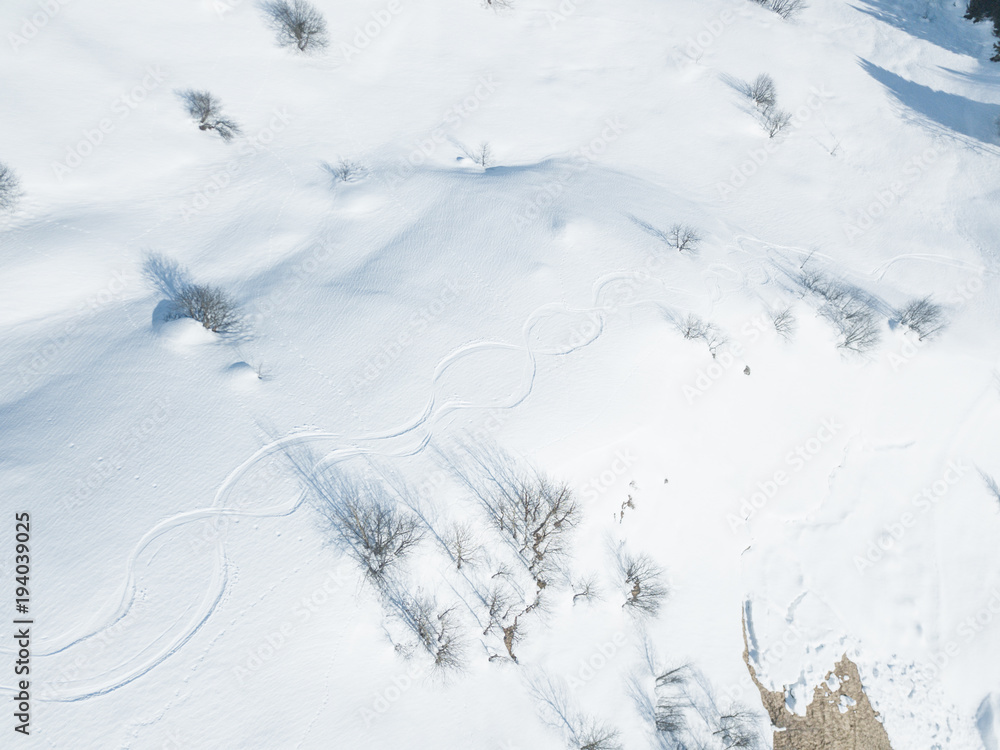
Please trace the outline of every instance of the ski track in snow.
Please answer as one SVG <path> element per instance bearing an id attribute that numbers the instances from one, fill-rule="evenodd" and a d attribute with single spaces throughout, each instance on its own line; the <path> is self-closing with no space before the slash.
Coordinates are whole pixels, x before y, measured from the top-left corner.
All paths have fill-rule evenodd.
<path id="1" fill-rule="evenodd" d="M 82 628 L 83 634 L 66 633 L 39 640 L 43 648 L 34 654 L 39 658 L 57 657 L 107 631 L 128 615 L 137 598 L 135 568 L 140 557 L 152 542 L 190 523 L 221 517 L 271 518 L 291 515 L 304 503 L 308 492 L 302 491 L 293 501 L 269 508 L 252 510 L 226 506 L 235 487 L 261 462 L 296 445 L 337 441 L 348 443 L 326 453 L 314 468 L 359 455 L 401 457 L 421 452 L 431 440 L 433 422 L 453 412 L 466 409 L 515 408 L 526 400 L 533 390 L 538 356 L 566 356 L 591 344 L 603 334 L 607 315 L 612 310 L 650 305 L 662 307 L 665 299 L 645 298 L 618 304 L 599 304 L 613 284 L 623 282 L 652 281 L 667 291 L 672 290 L 661 281 L 642 274 L 619 272 L 602 277 L 593 285 L 595 306 L 577 310 L 555 302 L 541 306 L 530 315 L 522 328 L 524 343 L 520 345 L 497 342 L 483 342 L 465 345 L 447 354 L 435 367 L 430 398 L 419 416 L 389 431 L 345 441 L 341 435 L 329 432 L 293 433 L 263 446 L 230 473 L 216 491 L 212 506 L 180 513 L 158 522 L 139 539 L 128 556 L 124 581 L 115 597 Z M 221 537 L 216 543 L 218 555 L 214 572 L 199 610 L 183 630 L 164 647 L 137 665 L 128 666 L 144 656 L 143 652 L 110 671 L 93 677 L 49 686 L 51 691 L 39 699 L 51 702 L 76 702 L 108 694 L 130 683 L 154 669 L 180 650 L 207 622 L 227 596 L 230 566 Z M 502 405 L 455 401 L 438 402 L 434 389 L 451 367 L 467 358 L 491 351 L 521 352 L 525 356 L 526 376 L 515 398 Z M 566 315 L 598 328 L 588 339 L 546 347 L 532 342 L 533 331 L 547 320 Z M 418 434 L 422 427 L 427 430 L 412 444 L 385 451 L 374 446 L 362 447 L 365 443 L 381 443 Z M 721 278 L 747 280 L 739 270 L 715 263 L 709 270 Z M 711 296 L 715 302 L 724 296 L 716 283 Z M 14 693 L 13 686 L 1 685 L 0 691 Z M 9 648 L 0 648 L 0 653 L 13 653 Z"/>
<path id="2" fill-rule="evenodd" d="M 435 367 L 429 399 L 419 415 L 396 428 L 351 440 L 330 432 L 293 433 L 265 445 L 233 470 L 216 490 L 212 506 L 183 512 L 162 520 L 146 532 L 133 547 L 126 562 L 126 575 L 117 595 L 83 628 L 84 634 L 66 633 L 40 640 L 44 648 L 35 655 L 39 657 L 55 657 L 108 631 L 128 616 L 137 598 L 135 571 L 140 556 L 156 540 L 188 524 L 220 517 L 271 518 L 291 515 L 305 502 L 307 491 L 300 492 L 292 501 L 258 511 L 227 506 L 231 493 L 260 463 L 296 445 L 334 441 L 348 443 L 326 453 L 313 468 L 338 462 L 359 455 L 402 457 L 420 453 L 432 439 L 432 423 L 458 410 L 499 408 L 514 409 L 526 400 L 533 391 L 538 356 L 566 356 L 591 344 L 603 334 L 608 312 L 648 305 L 663 308 L 667 299 L 661 296 L 616 302 L 615 286 L 624 284 L 632 295 L 639 283 L 658 286 L 660 291 L 697 297 L 702 296 L 688 289 L 670 286 L 647 273 L 613 272 L 600 277 L 593 285 L 594 307 L 570 309 L 561 303 L 548 303 L 531 313 L 522 328 L 524 343 L 519 345 L 500 342 L 478 342 L 459 347 L 441 359 Z M 181 649 L 209 620 L 228 594 L 230 563 L 226 556 L 224 542 L 219 538 L 214 571 L 198 612 L 168 644 L 149 657 L 142 651 L 114 669 L 91 678 L 62 682 L 41 700 L 56 702 L 75 702 L 110 693 L 145 675 Z M 434 389 L 453 366 L 469 358 L 495 351 L 523 353 L 526 375 L 516 396 L 503 405 L 456 400 L 439 402 Z M 722 283 L 740 288 L 759 287 L 775 280 L 764 264 L 781 268 L 774 255 L 824 256 L 797 248 L 768 244 L 750 236 L 735 236 L 736 250 L 752 258 L 749 269 L 715 262 L 706 268 L 705 286 L 713 306 L 725 297 Z M 581 341 L 547 346 L 532 341 L 537 327 L 561 316 L 596 325 L 597 331 Z M 906 260 L 943 263 L 954 267 L 973 268 L 939 256 L 903 254 L 869 271 L 871 276 L 880 280 L 895 263 Z M 387 450 L 372 445 L 416 435 L 417 442 Z M 2 685 L 0 691 L 14 692 L 12 686 Z M 563 335 L 570 324 L 563 320 Z M 7 648 L 0 648 L 0 653 L 13 653 Z"/>

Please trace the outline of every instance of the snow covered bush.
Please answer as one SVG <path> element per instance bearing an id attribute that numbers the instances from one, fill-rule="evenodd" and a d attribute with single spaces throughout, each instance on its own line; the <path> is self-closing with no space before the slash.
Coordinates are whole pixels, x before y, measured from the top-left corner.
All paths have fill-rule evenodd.
<path id="1" fill-rule="evenodd" d="M 687 251 L 696 252 L 702 240 L 700 233 L 695 229 L 689 225 L 675 224 L 670 228 L 668 236 L 670 244 L 677 250 L 681 252 Z"/>
<path id="2" fill-rule="evenodd" d="M 771 319 L 776 332 L 783 338 L 787 340 L 791 339 L 795 332 L 797 324 L 793 313 L 791 309 L 786 307 L 773 313 Z"/>
<path id="3" fill-rule="evenodd" d="M 174 301 L 177 316 L 191 318 L 199 322 L 208 330 L 222 334 L 235 332 L 239 327 L 241 320 L 239 305 L 233 297 L 219 287 L 209 285 L 189 284 L 181 288 Z"/>
<path id="4" fill-rule="evenodd" d="M 340 159 L 336 165 L 325 162 L 321 163 L 322 168 L 332 176 L 336 181 L 343 182 L 352 182 L 360 178 L 364 175 L 365 171 L 364 167 L 359 163 L 346 159 Z"/>
<path id="5" fill-rule="evenodd" d="M 269 25 L 274 30 L 279 45 L 293 47 L 303 52 L 312 51 L 326 47 L 329 43 L 326 21 L 318 9 L 306 0 L 272 0 L 261 5 Z"/>
<path id="6" fill-rule="evenodd" d="M 920 340 L 932 337 L 944 327 L 944 313 L 941 307 L 925 297 L 911 302 L 901 309 L 898 314 L 899 323 L 917 334 Z"/>
<path id="7" fill-rule="evenodd" d="M 775 106 L 771 106 L 764 109 L 762 113 L 762 124 L 769 137 L 773 138 L 786 127 L 791 121 L 791 114 L 785 110 L 780 109 Z"/>
<path id="8" fill-rule="evenodd" d="M 223 115 L 221 101 L 208 91 L 187 89 L 177 93 L 183 102 L 189 115 L 197 121 L 200 130 L 217 132 L 224 140 L 229 141 L 242 132 L 239 125 L 233 120 Z"/>
<path id="9" fill-rule="evenodd" d="M 796 15 L 807 7 L 805 0 L 753 0 L 760 5 L 776 13 L 784 19 L 789 19 Z"/>
<path id="10" fill-rule="evenodd" d="M 22 194 L 20 185 L 20 181 L 15 172 L 8 166 L 0 162 L 0 211 L 7 211 L 14 208 Z"/>
<path id="11" fill-rule="evenodd" d="M 767 74 L 760 74 L 752 81 L 746 84 L 745 94 L 759 107 L 762 108 L 773 107 L 776 103 L 776 87 L 772 77 Z"/>
<path id="12" fill-rule="evenodd" d="M 712 323 L 705 321 L 695 314 L 691 313 L 678 325 L 678 329 L 684 338 L 690 340 L 704 340 L 714 359 L 720 346 L 726 342 L 724 334 Z"/>

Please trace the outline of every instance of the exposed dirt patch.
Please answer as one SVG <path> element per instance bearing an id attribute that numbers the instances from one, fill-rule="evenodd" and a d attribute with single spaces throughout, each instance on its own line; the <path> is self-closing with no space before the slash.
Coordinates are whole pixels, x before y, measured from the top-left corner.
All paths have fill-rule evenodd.
<path id="1" fill-rule="evenodd" d="M 832 671 L 827 674 L 825 681 L 816 687 L 805 716 L 800 716 L 787 709 L 785 691 L 770 691 L 760 682 L 750 661 L 744 617 L 744 660 L 754 683 L 757 687 L 774 729 L 774 750 L 891 750 L 888 736 L 864 691 L 857 667 L 845 654 Z"/>

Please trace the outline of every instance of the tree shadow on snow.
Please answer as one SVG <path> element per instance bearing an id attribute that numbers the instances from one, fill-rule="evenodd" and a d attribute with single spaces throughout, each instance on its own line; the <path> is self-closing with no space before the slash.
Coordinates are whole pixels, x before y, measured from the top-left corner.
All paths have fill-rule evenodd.
<path id="1" fill-rule="evenodd" d="M 925 0 L 860 0 L 851 6 L 856 10 L 897 28 L 914 37 L 926 41 L 956 54 L 965 55 L 980 59 L 989 57 L 992 53 L 991 44 L 984 44 L 978 31 L 971 20 L 951 16 L 949 11 L 933 7 Z M 966 3 L 962 3 L 963 14 Z"/>
<path id="2" fill-rule="evenodd" d="M 860 64 L 866 72 L 890 91 L 900 103 L 918 115 L 916 119 L 937 124 L 941 127 L 983 142 L 993 144 L 996 140 L 996 121 L 1000 111 L 1000 105 L 976 101 L 965 97 L 933 89 L 905 79 L 862 58 Z"/>

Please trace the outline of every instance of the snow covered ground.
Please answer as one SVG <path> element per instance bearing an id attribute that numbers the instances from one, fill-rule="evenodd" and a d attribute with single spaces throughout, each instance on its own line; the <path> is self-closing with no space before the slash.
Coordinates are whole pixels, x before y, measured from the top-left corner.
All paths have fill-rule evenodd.
<path id="1" fill-rule="evenodd" d="M 816 0 L 789 21 L 748 0 L 521 0 L 496 13 L 473 0 L 315 0 L 330 26 L 330 47 L 314 56 L 279 47 L 251 1 L 6 0 L 2 8 L 0 159 L 19 173 L 25 195 L 16 211 L 0 216 L 0 487 L 4 612 L 14 614 L 15 512 L 31 513 L 31 736 L 18 735 L 8 707 L 3 748 L 562 748 L 573 739 L 544 700 L 563 693 L 571 710 L 617 729 L 622 748 L 676 747 L 642 709 L 657 698 L 653 675 L 688 663 L 703 677 L 720 709 L 736 700 L 756 711 L 766 747 L 771 733 L 743 660 L 743 613 L 758 675 L 803 714 L 814 688 L 845 652 L 856 664 L 895 749 L 1000 748 L 1000 502 L 985 478 L 1000 475 L 1000 320 L 997 306 L 1000 76 L 989 28 L 964 21 L 958 0 Z M 460 670 L 438 671 L 424 652 L 399 653 L 399 620 L 324 526 L 305 474 L 320 465 L 377 473 L 417 504 L 434 534 L 465 518 L 487 551 L 459 572 L 430 532 L 402 570 L 408 585 L 454 611 L 465 647 Z M 547 605 L 524 616 L 514 664 L 473 596 L 506 546 L 453 468 L 463 444 L 494 445 L 572 487 L 581 512 L 568 559 L 543 593 Z M 240 337 L 212 334 L 190 319 L 168 320 L 166 287 L 187 280 L 220 285 L 238 298 L 249 325 Z M 661 565 L 670 593 L 656 617 L 631 614 L 613 551 L 621 544 Z M 244 131 L 229 144 L 190 120 L 176 91 L 210 89 Z M 843 349 L 829 310 L 845 298 L 871 315 L 881 340 L 861 354 Z M 791 123 L 770 139 L 742 82 L 770 73 Z M 900 308 L 926 296 L 942 307 L 948 325 L 923 340 L 898 322 Z M 703 235 L 697 251 L 677 252 L 663 236 L 679 222 Z M 16 643 L 1 643 L 0 691 L 14 697 Z M 358 179 L 337 183 L 320 165 L 346 158 L 365 167 Z M 486 170 L 469 156 L 485 141 L 495 160 Z M 772 318 L 788 308 L 796 325 L 782 337 Z M 572 599 L 592 574 L 601 596 Z M 695 315 L 705 336 L 683 337 Z"/>

